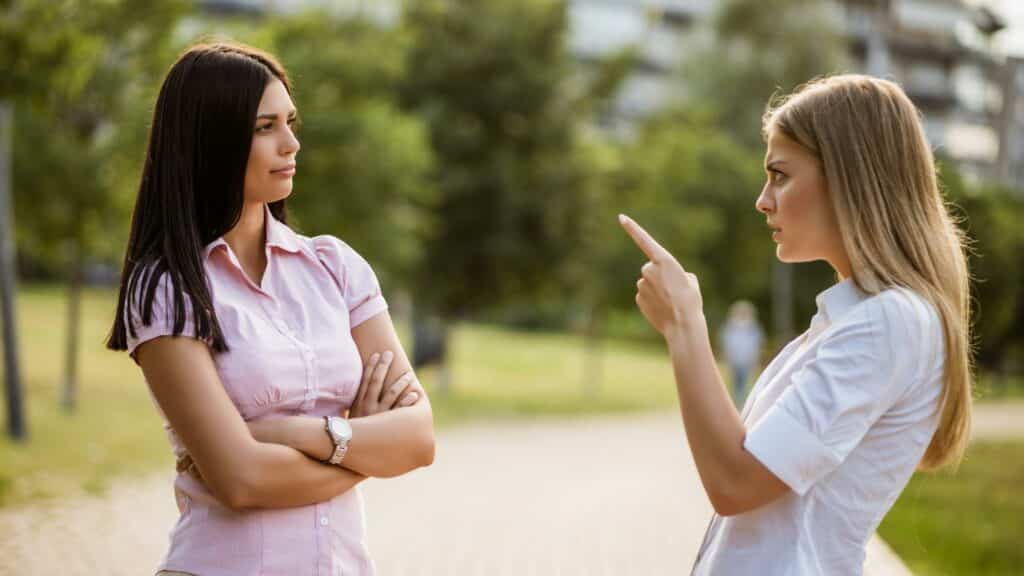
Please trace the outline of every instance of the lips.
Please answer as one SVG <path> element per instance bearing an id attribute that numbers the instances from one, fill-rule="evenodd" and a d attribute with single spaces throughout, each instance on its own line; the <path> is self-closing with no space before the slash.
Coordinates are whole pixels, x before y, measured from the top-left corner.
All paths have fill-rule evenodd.
<path id="1" fill-rule="evenodd" d="M 296 168 L 296 164 L 292 163 L 285 166 L 271 171 L 272 174 L 284 176 L 291 176 L 295 174 Z"/>

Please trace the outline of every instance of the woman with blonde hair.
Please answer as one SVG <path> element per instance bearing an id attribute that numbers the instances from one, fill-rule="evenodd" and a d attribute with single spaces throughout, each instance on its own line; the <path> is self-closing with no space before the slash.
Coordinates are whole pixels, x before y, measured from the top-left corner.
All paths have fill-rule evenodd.
<path id="1" fill-rule="evenodd" d="M 764 121 L 766 183 L 755 205 L 766 217 L 781 262 L 827 261 L 836 271 L 838 282 L 815 298 L 818 310 L 806 332 L 787 345 L 761 374 L 740 414 L 733 406 L 719 376 L 709 342 L 698 281 L 636 223 L 622 215 L 620 221 L 648 258 L 638 284 L 637 304 L 651 324 L 664 335 L 673 361 L 684 427 L 704 487 L 716 511 L 694 564 L 694 574 L 861 574 L 867 541 L 917 469 L 928 470 L 960 462 L 969 436 L 972 379 L 968 282 L 963 235 L 952 219 L 938 187 L 934 162 L 917 110 L 896 83 L 865 76 L 845 75 L 811 81 L 767 111 Z"/>

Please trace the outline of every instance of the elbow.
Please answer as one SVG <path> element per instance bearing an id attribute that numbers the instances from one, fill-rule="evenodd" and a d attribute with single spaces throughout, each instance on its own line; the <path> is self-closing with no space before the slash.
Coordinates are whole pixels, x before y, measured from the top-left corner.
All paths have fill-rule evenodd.
<path id="1" fill-rule="evenodd" d="M 411 449 L 407 454 L 406 464 L 392 476 L 399 476 L 417 469 L 427 467 L 433 464 L 435 453 L 435 443 L 432 427 L 419 434 Z"/>
<path id="2" fill-rule="evenodd" d="M 256 474 L 247 470 L 241 470 L 222 481 L 216 490 L 212 490 L 220 502 L 226 507 L 236 512 L 240 512 L 260 506 L 258 489 L 258 484 L 255 480 Z"/>
<path id="3" fill-rule="evenodd" d="M 210 491 L 223 506 L 233 511 L 238 512 L 254 507 L 254 496 L 252 490 L 240 479 L 233 479 L 235 480 L 221 482 L 216 485 L 212 483 L 209 487 Z"/>
<path id="4" fill-rule="evenodd" d="M 431 429 L 424 439 L 418 453 L 419 459 L 418 457 L 417 467 L 426 467 L 430 466 L 434 463 L 436 445 L 434 437 L 433 430 Z"/>
<path id="5" fill-rule="evenodd" d="M 750 507 L 744 496 L 746 493 L 743 488 L 727 482 L 708 490 L 708 496 L 713 508 L 718 515 L 725 517 L 734 516 L 749 511 Z"/>
<path id="6" fill-rule="evenodd" d="M 717 494 L 711 493 L 709 496 L 713 509 L 719 516 L 728 517 L 736 515 L 746 511 L 742 507 L 735 499 L 721 493 Z"/>
<path id="7" fill-rule="evenodd" d="M 250 496 L 240 491 L 233 491 L 228 494 L 226 498 L 221 498 L 221 501 L 226 507 L 235 512 L 242 512 L 254 507 Z"/>
<path id="8" fill-rule="evenodd" d="M 436 441 L 434 433 L 432 412 L 428 407 L 422 413 L 422 420 L 413 453 L 414 468 L 428 467 L 434 463 Z"/>
<path id="9" fill-rule="evenodd" d="M 415 439 L 408 454 L 405 469 L 401 471 L 399 475 L 421 468 L 427 467 L 433 464 L 435 456 L 435 438 L 431 419 L 425 423 L 417 434 Z"/>

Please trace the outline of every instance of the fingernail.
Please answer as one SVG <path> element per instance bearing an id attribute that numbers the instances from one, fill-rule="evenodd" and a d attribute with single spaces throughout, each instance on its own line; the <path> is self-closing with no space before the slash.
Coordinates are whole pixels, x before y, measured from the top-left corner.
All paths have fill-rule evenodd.
<path id="1" fill-rule="evenodd" d="M 418 393 L 413 392 L 408 395 L 402 400 L 402 406 L 408 406 L 414 404 L 418 399 Z"/>
<path id="2" fill-rule="evenodd" d="M 379 359 L 380 357 L 378 353 L 373 353 L 375 354 L 372 354 L 369 360 L 372 363 L 376 363 Z"/>
<path id="3" fill-rule="evenodd" d="M 384 353 L 384 361 L 386 362 L 390 362 L 393 358 L 393 353 L 389 350 Z"/>

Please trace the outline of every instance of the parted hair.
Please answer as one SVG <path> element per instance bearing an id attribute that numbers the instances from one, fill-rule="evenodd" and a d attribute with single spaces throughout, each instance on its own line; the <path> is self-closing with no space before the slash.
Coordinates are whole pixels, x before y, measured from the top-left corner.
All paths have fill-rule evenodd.
<path id="1" fill-rule="evenodd" d="M 125 351 L 129 334 L 135 335 L 135 323 L 151 324 L 154 298 L 162 276 L 168 275 L 174 335 L 183 332 L 189 307 L 196 337 L 208 342 L 214 352 L 228 351 L 212 302 L 202 259 L 204 247 L 233 228 L 239 221 L 243 207 L 245 175 L 259 103 L 268 84 L 277 79 L 291 93 L 291 84 L 283 67 L 272 55 L 248 45 L 226 42 L 196 44 L 185 50 L 171 67 L 162 85 L 155 106 L 122 270 L 116 317 L 106 344 L 109 349 Z M 280 221 L 288 222 L 284 199 L 268 205 L 272 214 Z"/>

